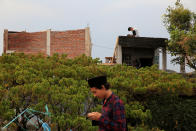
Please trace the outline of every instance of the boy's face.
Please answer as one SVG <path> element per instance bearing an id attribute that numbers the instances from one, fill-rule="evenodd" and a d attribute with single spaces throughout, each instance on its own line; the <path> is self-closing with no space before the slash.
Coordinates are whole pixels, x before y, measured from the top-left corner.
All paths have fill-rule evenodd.
<path id="1" fill-rule="evenodd" d="M 105 97 L 105 91 L 106 91 L 104 87 L 100 88 L 102 89 L 95 88 L 97 87 L 94 87 L 90 88 L 90 89 L 94 96 L 100 99 L 104 99 Z"/>

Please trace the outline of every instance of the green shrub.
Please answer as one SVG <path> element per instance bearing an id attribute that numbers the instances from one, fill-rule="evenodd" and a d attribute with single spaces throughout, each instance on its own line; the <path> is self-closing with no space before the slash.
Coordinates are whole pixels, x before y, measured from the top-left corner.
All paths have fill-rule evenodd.
<path id="1" fill-rule="evenodd" d="M 140 130 L 144 129 L 145 130 L 188 130 L 195 129 L 195 99 L 193 98 L 181 98 L 180 95 L 192 97 L 192 89 L 195 85 L 193 78 L 189 79 L 175 73 L 171 74 L 158 70 L 158 65 L 139 69 L 130 66 L 122 65 L 107 66 L 101 65 L 99 59 L 93 59 L 84 55 L 81 56 L 74 59 L 68 59 L 65 55 L 59 56 L 57 53 L 50 57 L 45 57 L 41 55 L 34 56 L 21 54 L 5 54 L 0 57 L 0 121 L 2 121 L 0 126 L 3 126 L 28 107 L 34 109 L 45 112 L 44 107 L 46 103 L 52 115 L 50 119 L 49 119 L 42 115 L 38 116 L 42 119 L 49 121 L 52 130 L 69 129 L 89 131 L 98 129 L 95 127 L 91 126 L 91 121 L 86 120 L 86 113 L 93 111 L 101 111 L 101 100 L 96 100 L 90 92 L 88 86 L 87 79 L 98 75 L 107 75 L 112 90 L 116 94 L 123 100 L 126 110 L 126 116 L 129 129 Z M 14 127 L 18 128 L 16 124 L 13 124 Z"/>

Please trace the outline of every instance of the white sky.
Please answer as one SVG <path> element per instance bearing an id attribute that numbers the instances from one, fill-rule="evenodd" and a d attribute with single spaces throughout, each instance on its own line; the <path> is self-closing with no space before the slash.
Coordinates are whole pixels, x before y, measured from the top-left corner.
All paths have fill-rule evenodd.
<path id="1" fill-rule="evenodd" d="M 21 31 L 25 30 L 29 32 L 33 32 L 38 31 L 49 29 L 56 30 L 72 30 L 77 29 L 84 28 L 89 25 L 91 32 L 91 37 L 93 45 L 92 54 L 92 58 L 100 57 L 103 61 L 106 56 L 112 56 L 117 36 L 122 35 L 126 35 L 129 33 L 126 29 L 130 26 L 136 27 L 139 31 L 141 37 L 161 37 L 168 38 L 169 35 L 163 25 L 162 18 L 163 14 L 166 13 L 166 8 L 169 6 L 174 6 L 175 0 L 0 0 L 0 54 L 2 53 L 3 43 L 3 32 L 5 28 L 12 31 Z M 196 12 L 196 0 L 181 0 L 184 6 L 192 11 Z M 168 62 L 168 68 L 176 70 L 175 67 Z"/>

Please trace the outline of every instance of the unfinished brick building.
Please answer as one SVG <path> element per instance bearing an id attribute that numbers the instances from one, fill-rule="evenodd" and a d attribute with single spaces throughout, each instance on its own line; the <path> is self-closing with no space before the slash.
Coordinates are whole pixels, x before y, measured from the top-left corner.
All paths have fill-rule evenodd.
<path id="1" fill-rule="evenodd" d="M 41 53 L 45 55 L 51 56 L 55 53 L 62 54 L 67 54 L 69 58 L 73 58 L 80 55 L 84 54 L 88 56 L 91 56 L 91 50 L 92 46 L 91 41 L 89 27 L 84 28 L 86 29 L 71 30 L 65 31 L 54 31 L 48 30 L 40 32 L 28 32 L 24 31 L 20 32 L 4 30 L 4 42 L 3 53 L 9 53 L 18 52 L 16 53 L 22 52 L 26 54 L 36 54 Z"/>

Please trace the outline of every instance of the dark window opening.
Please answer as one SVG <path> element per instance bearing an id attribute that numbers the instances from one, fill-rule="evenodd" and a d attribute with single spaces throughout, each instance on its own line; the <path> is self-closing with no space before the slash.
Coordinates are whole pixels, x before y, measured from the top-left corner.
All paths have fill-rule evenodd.
<path id="1" fill-rule="evenodd" d="M 153 64 L 153 58 L 140 58 L 141 67 L 150 66 L 154 65 Z"/>
<path id="2" fill-rule="evenodd" d="M 131 56 L 127 55 L 123 55 L 122 59 L 122 63 L 127 65 L 130 66 L 132 65 Z"/>

